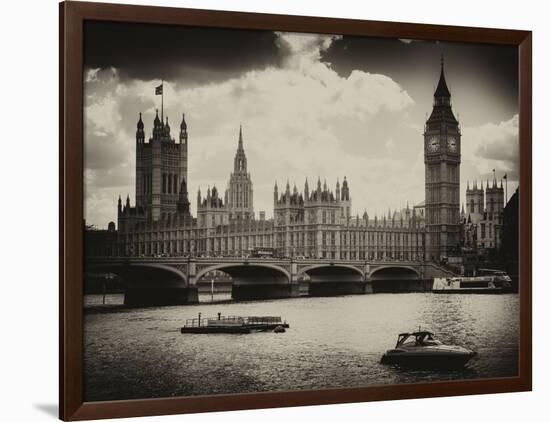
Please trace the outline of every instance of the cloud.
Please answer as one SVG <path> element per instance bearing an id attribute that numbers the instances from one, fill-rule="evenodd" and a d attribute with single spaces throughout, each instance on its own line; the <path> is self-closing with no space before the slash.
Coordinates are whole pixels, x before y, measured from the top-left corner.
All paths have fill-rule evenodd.
<path id="1" fill-rule="evenodd" d="M 311 187 L 320 175 L 334 189 L 337 177 L 348 176 L 355 211 L 385 212 L 388 206 L 395 207 L 423 199 L 423 171 L 421 155 L 418 166 L 411 164 L 409 158 L 380 154 L 376 145 L 384 146 L 388 139 L 388 126 L 411 131 L 403 113 L 414 104 L 413 99 L 397 82 L 384 75 L 355 70 L 346 77 L 338 75 L 329 64 L 319 60 L 322 54 L 336 38 L 331 36 L 278 33 L 277 45 L 285 51 L 285 59 L 279 67 L 251 70 L 238 77 L 202 85 L 165 84 L 164 115 L 169 115 L 173 136 L 177 138 L 177 129 L 184 111 L 189 129 L 189 188 L 194 208 L 197 189 L 215 185 L 223 191 L 229 178 L 236 148 L 239 124 L 243 124 L 244 144 L 254 185 L 255 209 L 272 213 L 273 182 L 296 181 L 301 189 L 307 176 Z M 85 113 L 86 125 L 85 140 L 87 144 L 85 166 L 92 172 L 87 179 L 87 218 L 100 226 L 115 218 L 117 193 L 109 184 L 109 178 L 113 176 L 113 184 L 120 184 L 121 195 L 130 192 L 133 203 L 135 189 L 133 185 L 135 129 L 138 113 L 142 111 L 146 133 L 150 135 L 155 106 L 160 98 L 153 95 L 154 81 L 128 80 L 112 69 L 90 72 L 85 84 L 86 104 Z M 392 140 L 394 149 L 409 147 L 406 136 L 403 143 Z M 125 180 L 118 172 L 127 172 Z"/>
<path id="2" fill-rule="evenodd" d="M 263 69 L 270 66 L 277 66 L 282 59 L 283 52 L 276 47 L 277 36 L 271 31 L 237 30 L 217 28 L 209 28 L 98 21 L 86 21 L 84 25 L 84 65 L 86 69 L 93 69 L 115 67 L 119 72 L 119 77 L 124 80 L 166 80 L 176 83 L 184 82 L 187 86 L 224 80 L 254 69 Z"/>
<path id="3" fill-rule="evenodd" d="M 394 151 L 395 147 L 395 143 L 393 139 L 391 137 L 387 139 L 384 145 L 385 145 L 386 150 L 388 153 L 392 153 Z"/>
<path id="4" fill-rule="evenodd" d="M 488 123 L 477 126 L 463 128 L 461 144 L 462 149 L 461 181 L 463 189 L 463 201 L 467 182 L 478 181 L 486 182 L 496 176 L 497 180 L 502 178 L 505 173 L 508 177 L 508 193 L 513 192 L 518 185 L 519 177 L 519 117 L 516 113 L 510 119 L 497 123 Z M 495 175 L 492 174 L 495 169 Z"/>
<path id="5" fill-rule="evenodd" d="M 482 177 L 492 173 L 493 168 L 499 173 L 508 173 L 509 180 L 518 180 L 519 172 L 519 116 L 516 114 L 506 121 L 495 123 L 488 123 L 474 127 L 467 127 L 463 129 L 463 137 L 462 144 L 465 161 L 477 171 L 477 175 L 472 173 L 472 177 Z"/>

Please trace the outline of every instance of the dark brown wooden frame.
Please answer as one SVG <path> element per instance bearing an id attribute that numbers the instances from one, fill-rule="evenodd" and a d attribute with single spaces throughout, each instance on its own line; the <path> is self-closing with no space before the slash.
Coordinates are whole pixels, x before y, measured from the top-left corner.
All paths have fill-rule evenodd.
<path id="1" fill-rule="evenodd" d="M 60 51 L 59 55 L 60 149 L 60 257 L 59 382 L 60 418 L 64 420 L 77 420 L 277 407 L 460 395 L 529 391 L 532 385 L 532 178 L 531 170 L 532 150 L 532 36 L 530 31 L 523 31 L 371 21 L 172 8 L 74 2 L 60 3 Z M 83 398 L 83 130 L 83 24 L 84 20 L 100 20 L 165 24 L 179 24 L 209 27 L 238 28 L 320 33 L 515 45 L 519 48 L 520 174 L 520 336 L 519 377 L 396 385 L 359 388 L 243 394 L 84 403 Z"/>

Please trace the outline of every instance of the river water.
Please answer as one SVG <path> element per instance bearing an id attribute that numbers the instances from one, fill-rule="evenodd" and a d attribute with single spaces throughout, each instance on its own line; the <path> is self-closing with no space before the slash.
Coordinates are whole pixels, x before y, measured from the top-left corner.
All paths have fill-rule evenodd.
<path id="1" fill-rule="evenodd" d="M 297 298 L 283 300 L 201 304 L 190 306 L 126 309 L 95 306 L 103 301 L 101 296 L 87 296 L 85 318 L 85 372 L 84 389 L 85 401 L 110 400 L 232 393 L 352 387 L 458 379 L 515 376 L 518 372 L 519 296 L 514 294 L 496 295 L 437 295 L 430 293 L 378 294 L 321 298 Z M 397 333 L 419 329 L 433 330 L 444 343 L 458 344 L 477 351 L 478 355 L 461 371 L 423 371 L 401 370 L 378 363 L 384 351 L 395 346 Z M 224 315 L 281 315 L 291 326 L 285 333 L 219 334 L 181 334 L 179 330 L 187 318 L 195 318 L 200 311 L 204 317 L 215 316 L 219 311 Z M 107 295 L 106 304 L 120 303 L 122 295 Z M 210 295 L 203 295 L 200 300 L 210 301 Z M 216 299 L 227 299 L 228 295 L 220 294 Z"/>

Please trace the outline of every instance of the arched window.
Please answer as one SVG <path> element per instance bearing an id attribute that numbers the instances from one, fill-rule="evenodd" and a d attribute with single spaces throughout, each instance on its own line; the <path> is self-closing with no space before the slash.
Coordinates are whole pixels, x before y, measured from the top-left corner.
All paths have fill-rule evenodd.
<path id="1" fill-rule="evenodd" d="M 162 174 L 162 193 L 166 193 L 166 174 Z"/>

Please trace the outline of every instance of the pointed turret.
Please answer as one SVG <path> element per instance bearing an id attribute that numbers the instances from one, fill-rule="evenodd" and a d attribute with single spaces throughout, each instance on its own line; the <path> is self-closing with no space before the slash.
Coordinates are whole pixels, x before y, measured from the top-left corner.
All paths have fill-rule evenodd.
<path id="1" fill-rule="evenodd" d="M 144 143 L 145 139 L 144 126 L 142 119 L 142 114 L 140 111 L 139 116 L 139 118 L 137 124 L 136 137 L 136 141 L 139 145 L 140 144 Z"/>
<path id="2" fill-rule="evenodd" d="M 444 57 L 442 54 L 441 59 L 441 69 L 439 81 L 437 87 L 435 91 L 434 96 L 436 99 L 450 99 L 451 95 L 446 83 L 444 71 Z"/>
<path id="3" fill-rule="evenodd" d="M 188 139 L 187 126 L 185 119 L 185 113 L 183 113 L 182 116 L 182 121 L 180 125 L 180 137 L 179 135 L 180 144 L 186 144 Z"/>
<path id="4" fill-rule="evenodd" d="M 182 178 L 182 179 L 179 190 L 179 195 L 177 205 L 177 209 L 178 213 L 188 215 L 190 210 L 190 205 L 188 197 L 187 186 L 185 179 L 186 178 Z"/>
<path id="5" fill-rule="evenodd" d="M 341 200 L 344 201 L 348 201 L 350 200 L 349 193 L 349 188 L 346 176 L 344 176 L 344 178 L 341 191 Z"/>
<path id="6" fill-rule="evenodd" d="M 160 119 L 158 115 L 158 109 L 156 109 L 156 115 L 154 121 L 154 125 L 155 129 L 156 127 L 160 127 L 162 124 Z"/>
<path id="7" fill-rule="evenodd" d="M 304 188 L 304 195 L 306 202 L 309 198 L 309 189 L 307 177 L 306 178 Z"/>
<path id="8" fill-rule="evenodd" d="M 278 189 L 277 182 L 275 182 L 274 189 L 274 203 L 277 203 L 278 201 Z"/>
<path id="9" fill-rule="evenodd" d="M 180 125 L 180 129 L 181 131 L 185 131 L 187 130 L 187 126 L 185 118 L 185 113 L 182 113 L 182 121 Z"/>
<path id="10" fill-rule="evenodd" d="M 157 108 L 153 124 L 153 138 L 156 139 L 162 138 L 163 134 L 163 122 L 162 122 L 159 117 L 158 110 Z"/>
<path id="11" fill-rule="evenodd" d="M 118 203 L 118 213 L 121 213 L 122 211 L 122 202 L 121 197 L 119 194 Z"/>

